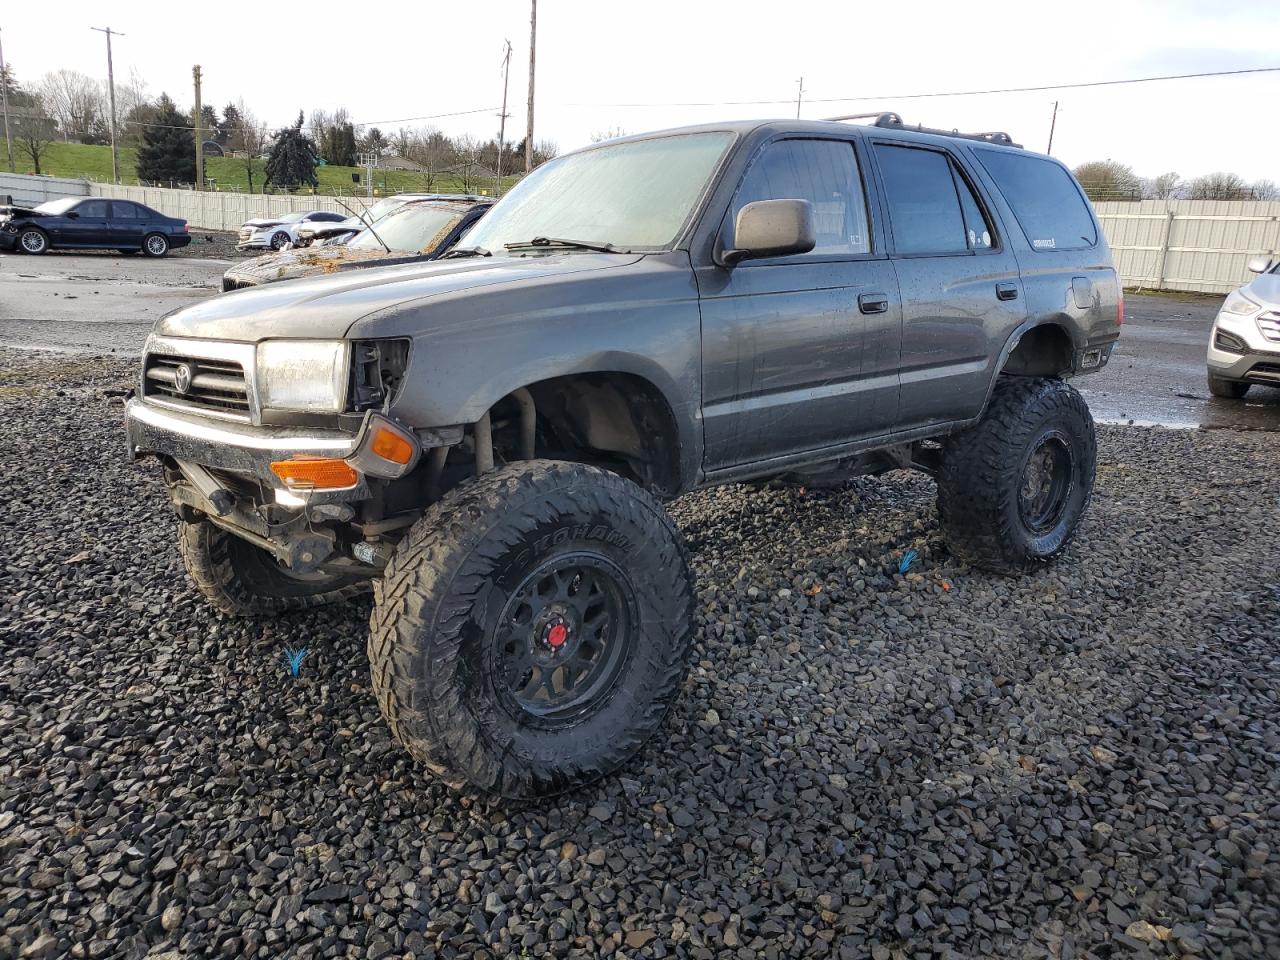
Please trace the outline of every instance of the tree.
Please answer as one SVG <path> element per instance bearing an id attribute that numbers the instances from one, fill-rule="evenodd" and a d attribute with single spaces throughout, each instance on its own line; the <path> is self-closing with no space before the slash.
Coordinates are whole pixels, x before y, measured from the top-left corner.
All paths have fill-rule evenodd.
<path id="1" fill-rule="evenodd" d="M 154 122 L 143 129 L 142 142 L 137 153 L 136 172 L 140 181 L 155 183 L 175 182 L 189 184 L 195 182 L 195 149 L 189 111 L 180 111 L 172 99 L 162 93 L 157 103 Z"/>
<path id="2" fill-rule="evenodd" d="M 64 138 L 84 143 L 100 142 L 102 132 L 105 128 L 105 100 L 101 86 L 96 80 L 80 72 L 64 68 L 44 75 L 39 86 L 39 95 L 46 114 L 57 122 Z"/>
<path id="3" fill-rule="evenodd" d="M 382 154 L 390 144 L 379 128 L 371 127 L 362 139 L 360 145 L 361 150 L 367 153 Z"/>
<path id="4" fill-rule="evenodd" d="M 52 119 L 39 113 L 37 107 L 27 107 L 26 112 L 15 115 L 11 110 L 10 121 L 10 131 L 18 152 L 30 159 L 35 175 L 41 174 L 41 160 L 50 144 L 56 136 L 56 125 Z"/>
<path id="5" fill-rule="evenodd" d="M 1236 174 L 1222 171 L 1204 175 L 1191 180 L 1187 186 L 1187 198 L 1199 200 L 1241 200 L 1250 198 L 1249 188 L 1241 177 Z"/>
<path id="6" fill-rule="evenodd" d="M 422 174 L 424 187 L 427 192 L 434 192 L 439 175 L 455 162 L 455 150 L 453 142 L 437 129 L 429 127 L 415 137 L 408 150 L 403 156 L 419 165 Z"/>
<path id="7" fill-rule="evenodd" d="M 1152 179 L 1149 183 L 1146 193 L 1148 198 L 1155 199 L 1172 199 L 1178 197 L 1182 187 L 1181 179 L 1176 172 L 1166 172 Z"/>
<path id="8" fill-rule="evenodd" d="M 354 128 L 351 122 L 344 120 L 328 127 L 320 146 L 320 152 L 327 163 L 343 166 L 352 166 L 357 164 L 357 144 Z"/>
<path id="9" fill-rule="evenodd" d="M 1254 182 L 1249 188 L 1251 199 L 1269 201 L 1276 200 L 1280 200 L 1280 187 L 1273 180 L 1267 179 L 1261 179 Z"/>
<path id="10" fill-rule="evenodd" d="M 1128 165 L 1109 160 L 1087 162 L 1074 169 L 1074 174 L 1089 198 L 1094 201 L 1115 200 L 1133 200 L 1140 199 L 1142 194 L 1142 181 Z"/>
<path id="11" fill-rule="evenodd" d="M 256 159 L 264 152 L 268 138 L 266 126 L 258 120 L 245 104 L 242 99 L 236 104 L 228 104 L 223 113 L 223 128 L 226 134 L 226 148 L 241 157 L 247 176 L 249 192 L 253 192 L 253 188 Z"/>
<path id="12" fill-rule="evenodd" d="M 216 139 L 220 123 L 216 108 L 209 104 L 202 104 L 201 113 L 201 117 L 202 139 L 207 140 Z"/>
<path id="13" fill-rule="evenodd" d="M 277 131 L 272 149 L 267 162 L 265 186 L 276 185 L 290 191 L 305 183 L 314 189 L 318 186 L 315 171 L 317 157 L 314 142 L 302 132 L 304 117 L 301 110 L 295 124 Z"/>
<path id="14" fill-rule="evenodd" d="M 214 139 L 222 146 L 229 150 L 234 149 L 231 145 L 231 140 L 240 123 L 239 109 L 235 103 L 228 103 L 223 110 L 223 116 Z"/>
<path id="15" fill-rule="evenodd" d="M 617 138 L 622 137 L 627 135 L 627 131 L 619 126 L 615 126 L 602 131 L 596 131 L 589 136 L 592 143 L 596 143 Z"/>
<path id="16" fill-rule="evenodd" d="M 457 138 L 454 142 L 455 155 L 452 170 L 458 175 L 462 182 L 462 192 L 470 193 L 479 173 L 482 161 L 482 155 L 483 145 L 470 133 Z"/>

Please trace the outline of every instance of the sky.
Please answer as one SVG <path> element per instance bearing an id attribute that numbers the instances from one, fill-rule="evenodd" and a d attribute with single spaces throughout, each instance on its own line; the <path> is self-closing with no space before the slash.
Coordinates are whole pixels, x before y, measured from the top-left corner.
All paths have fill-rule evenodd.
<path id="1" fill-rule="evenodd" d="M 1005 130 L 1030 149 L 1047 149 L 1054 99 L 1059 103 L 1052 153 L 1071 165 L 1112 158 L 1149 177 L 1172 170 L 1187 178 L 1217 170 L 1280 181 L 1280 73 L 1011 94 L 903 99 L 901 95 L 1084 82 L 1280 65 L 1280 4 L 1250 0 L 1076 0 L 1070 5 L 993 0 L 976 6 L 926 0 L 879 4 L 821 0 L 775 2 L 540 0 L 538 10 L 535 140 L 553 140 L 563 153 L 611 131 L 631 133 L 715 120 L 795 116 L 799 77 L 804 77 L 801 116 L 812 119 L 873 110 L 895 110 L 909 123 L 966 130 Z M 20 82 L 29 83 L 62 66 L 106 77 L 105 39 L 89 28 L 107 26 L 126 34 L 113 42 L 117 83 L 138 71 L 153 96 L 163 91 L 190 105 L 192 64 L 203 66 L 204 101 L 219 106 L 241 98 L 274 129 L 315 108 L 345 107 L 356 122 L 376 123 L 386 133 L 402 126 L 433 125 L 447 133 L 497 137 L 505 40 L 512 42 L 507 137 L 516 142 L 525 133 L 530 0 L 490 0 L 483 4 L 385 1 L 367 8 L 352 2 L 198 7 L 198 23 L 182 22 L 183 7 L 158 7 L 154 2 L 58 0 L 56 25 L 44 4 L 9 3 L 0 8 L 0 43 Z M 330 53 L 338 69 L 321 69 Z"/>

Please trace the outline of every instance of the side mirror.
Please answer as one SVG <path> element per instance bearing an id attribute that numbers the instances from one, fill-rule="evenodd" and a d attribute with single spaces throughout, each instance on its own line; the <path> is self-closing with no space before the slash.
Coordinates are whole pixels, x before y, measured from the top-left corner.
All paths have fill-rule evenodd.
<path id="1" fill-rule="evenodd" d="M 73 210 L 66 213 L 67 218 L 72 219 L 77 219 L 81 216 L 78 212 Z"/>
<path id="2" fill-rule="evenodd" d="M 812 204 L 808 200 L 794 199 L 777 199 L 749 202 L 738 213 L 734 228 L 734 247 L 723 252 L 720 258 L 725 266 L 732 266 L 742 260 L 784 256 L 809 252 L 815 247 L 816 237 Z"/>
<path id="3" fill-rule="evenodd" d="M 1251 272 L 1260 274 L 1268 271 L 1272 264 L 1272 260 L 1268 257 L 1263 255 L 1250 258 L 1247 263 L 1247 269 Z"/>

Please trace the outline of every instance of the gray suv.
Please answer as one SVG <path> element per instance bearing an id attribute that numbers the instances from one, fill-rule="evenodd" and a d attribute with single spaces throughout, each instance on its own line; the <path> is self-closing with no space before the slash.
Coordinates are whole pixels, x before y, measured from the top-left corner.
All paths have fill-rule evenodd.
<path id="1" fill-rule="evenodd" d="M 1121 289 L 1097 220 L 1070 172 L 1055 160 L 1016 148 L 1006 135 L 910 130 L 892 113 L 866 124 L 784 121 L 715 124 L 618 139 L 555 159 L 526 177 L 441 261 L 284 282 L 214 298 L 163 317 L 146 345 L 137 395 L 126 409 L 130 453 L 159 457 L 179 520 L 178 541 L 191 580 L 220 611 L 264 616 L 347 598 L 373 587 L 369 650 L 375 694 L 395 736 L 416 759 L 451 783 L 527 798 L 568 790 L 617 767 L 657 729 L 679 690 L 691 654 L 694 590 L 687 551 L 661 501 L 704 486 L 771 477 L 836 478 L 913 467 L 937 478 L 939 526 L 955 556 L 996 573 L 1025 572 L 1064 550 L 1089 502 L 1095 473 L 1095 432 L 1088 408 L 1066 379 L 1105 366 L 1120 332 Z"/>

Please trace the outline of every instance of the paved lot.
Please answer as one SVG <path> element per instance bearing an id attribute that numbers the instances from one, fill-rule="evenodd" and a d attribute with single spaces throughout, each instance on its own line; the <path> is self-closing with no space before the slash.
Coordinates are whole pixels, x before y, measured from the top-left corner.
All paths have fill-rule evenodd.
<path id="1" fill-rule="evenodd" d="M 119 394 L 136 376 L 134 361 L 0 350 L 0 850 L 0 957 L 130 958 L 647 957 L 918 960 L 988 958 L 1256 960 L 1280 956 L 1280 600 L 1276 585 L 1280 449 L 1266 433 L 1101 427 L 1097 493 L 1078 539 L 1059 562 L 1022 578 L 992 577 L 954 562 L 939 539 L 932 482 L 901 472 L 821 493 L 733 486 L 685 497 L 672 505 L 699 577 L 695 666 L 661 734 L 619 774 L 555 802 L 522 806 L 442 789 L 392 742 L 369 690 L 365 651 L 367 602 L 271 620 L 228 620 L 214 613 L 185 582 L 157 467 L 123 462 Z M 308 648 L 300 678 L 287 677 L 282 646 Z M 905 549 L 921 556 L 907 577 L 895 572 Z"/>
<path id="2" fill-rule="evenodd" d="M 54 253 L 40 258 L 0 254 L 0 346 L 108 353 L 137 351 L 155 319 L 171 309 L 217 293 L 228 261 L 194 256 L 156 261 L 138 257 Z M 1205 383 L 1204 353 L 1210 325 L 1220 302 L 1217 298 L 1129 295 L 1122 340 L 1107 371 L 1076 381 L 1099 422 L 1280 430 L 1280 389 L 1253 387 L 1245 401 L 1225 401 L 1209 397 Z"/>

